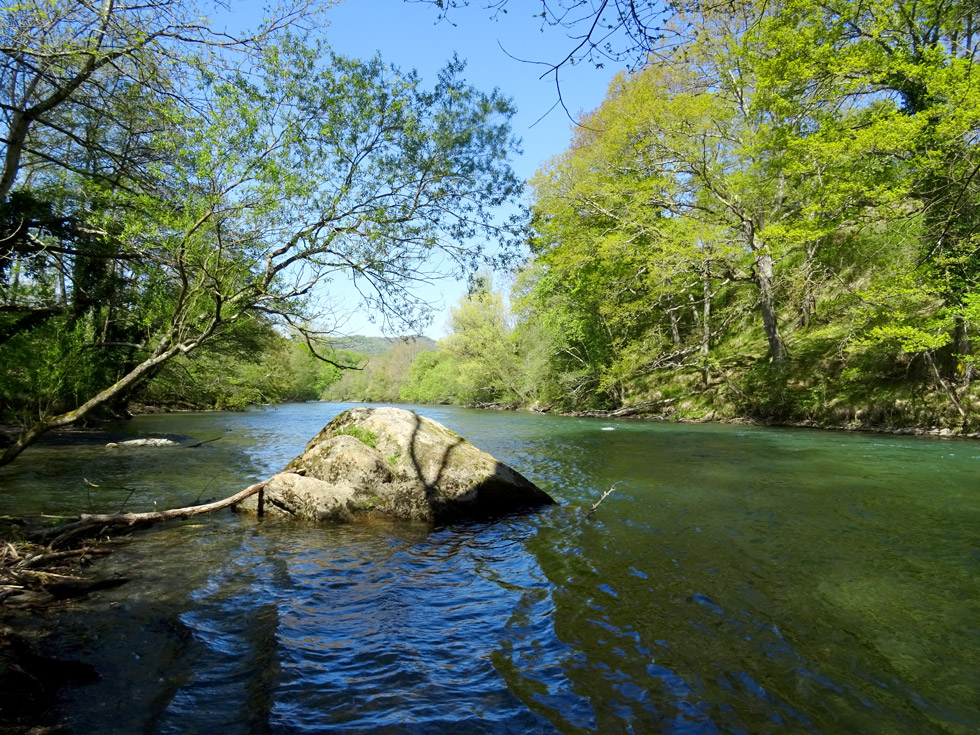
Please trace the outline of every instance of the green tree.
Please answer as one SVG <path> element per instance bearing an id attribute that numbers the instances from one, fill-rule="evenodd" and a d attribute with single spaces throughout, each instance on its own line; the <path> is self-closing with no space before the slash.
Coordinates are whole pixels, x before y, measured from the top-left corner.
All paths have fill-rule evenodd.
<path id="1" fill-rule="evenodd" d="M 411 290 L 412 284 L 429 277 L 435 252 L 464 268 L 481 261 L 475 237 L 506 239 L 509 230 L 495 220 L 496 207 L 518 195 L 520 186 L 507 161 L 516 144 L 509 132 L 510 103 L 497 92 L 485 95 L 462 82 L 463 64 L 453 59 L 428 91 L 414 73 L 403 73 L 377 59 L 365 62 L 327 54 L 288 37 L 265 50 L 252 73 L 215 76 L 203 90 L 207 114 L 189 108 L 176 110 L 172 133 L 156 141 L 171 164 L 157 171 L 156 193 L 115 192 L 126 204 L 123 221 L 105 214 L 90 223 L 133 259 L 126 262 L 129 280 L 139 287 L 139 306 L 133 315 L 141 338 L 132 345 L 139 360 L 124 376 L 81 401 L 77 408 L 54 415 L 42 414 L 0 458 L 0 463 L 9 462 L 48 429 L 70 423 L 150 379 L 168 359 L 191 352 L 256 312 L 304 332 L 315 315 L 307 296 L 334 274 L 348 273 L 367 300 L 397 324 L 416 328 L 426 309 Z"/>
<path id="2" fill-rule="evenodd" d="M 514 338 L 510 315 L 501 294 L 493 290 L 491 279 L 485 275 L 472 280 L 469 292 L 450 313 L 450 334 L 444 341 L 445 350 L 452 356 L 457 370 L 458 398 L 462 403 L 478 403 L 523 401 L 526 397 L 523 393 L 520 371 L 520 361 Z"/>
<path id="3" fill-rule="evenodd" d="M 889 292 L 891 326 L 917 338 L 904 341 L 904 348 L 920 355 L 931 365 L 939 358 L 944 375 L 970 381 L 972 370 L 960 371 L 963 356 L 971 355 L 970 331 L 976 328 L 963 311 L 977 286 L 980 265 L 976 247 L 980 209 L 976 131 L 980 128 L 980 97 L 972 69 L 978 38 L 973 28 L 977 9 L 970 3 L 912 2 L 844 2 L 790 4 L 758 30 L 767 41 L 765 58 L 760 61 L 767 96 L 777 101 L 801 85 L 833 92 L 821 101 L 809 141 L 816 156 L 834 151 L 872 182 L 858 204 L 879 218 L 886 208 L 899 201 L 902 217 L 915 222 L 912 259 L 895 258 L 895 268 L 877 279 L 868 300 L 879 301 Z M 921 320 L 923 299 L 914 306 L 905 297 L 905 283 L 912 280 L 938 298 L 929 318 Z M 863 344 L 896 345 L 880 321 L 872 322 Z M 898 175 L 882 176 L 889 169 Z"/>
<path id="4" fill-rule="evenodd" d="M 874 383 L 886 375 L 900 381 L 933 381 L 960 415 L 966 417 L 965 394 L 974 374 L 980 185 L 976 130 L 980 129 L 980 101 L 972 62 L 978 50 L 974 3 L 888 0 L 702 3 L 573 2 L 535 6 L 540 22 L 568 31 L 570 53 L 551 68 L 610 57 L 631 62 L 636 71 L 617 80 L 601 109 L 583 119 L 571 148 L 535 179 L 535 262 L 524 277 L 521 323 L 552 351 L 549 374 L 557 395 L 615 405 L 629 399 L 647 373 L 697 359 L 707 388 L 719 359 L 745 366 L 756 353 L 753 337 L 762 332 L 770 366 L 757 361 L 739 400 L 752 404 L 746 390 L 788 396 L 827 373 Z M 495 0 L 480 4 L 499 12 L 514 4 Z M 469 2 L 436 2 L 444 13 Z"/>
<path id="5" fill-rule="evenodd" d="M 420 356 L 429 352 L 426 342 L 414 339 L 405 339 L 397 342 L 381 354 L 369 356 L 359 355 L 356 360 L 357 370 L 346 371 L 337 381 L 327 387 L 321 394 L 322 399 L 332 401 L 395 402 L 399 400 L 402 389 L 407 380 L 413 366 Z"/>
<path id="6" fill-rule="evenodd" d="M 143 100 L 172 95 L 187 102 L 192 73 L 203 66 L 235 66 L 226 52 L 257 53 L 265 40 L 299 19 L 310 20 L 314 9 L 310 1 L 285 2 L 269 12 L 262 26 L 253 32 L 234 35 L 213 29 L 195 6 L 182 0 L 161 0 L 151 3 L 123 3 L 110 0 L 28 0 L 4 9 L 0 19 L 0 88 L 4 89 L 3 120 L 6 127 L 3 168 L 0 174 L 0 201 L 5 201 L 21 175 L 26 156 L 29 168 L 40 162 L 68 170 L 76 169 L 78 156 L 97 156 L 119 165 L 132 166 L 127 145 L 115 145 L 114 135 L 132 121 L 117 117 L 103 120 L 113 129 L 95 138 L 85 135 L 84 119 L 103 111 L 118 112 L 132 103 L 132 90 L 146 91 Z M 145 130 L 150 110 L 144 107 L 142 124 Z"/>
<path id="7" fill-rule="evenodd" d="M 458 381 L 458 368 L 452 355 L 441 345 L 437 350 L 427 350 L 419 353 L 412 364 L 404 382 L 400 387 L 399 396 L 401 400 L 413 403 L 432 404 L 449 404 L 459 402 L 460 388 Z"/>

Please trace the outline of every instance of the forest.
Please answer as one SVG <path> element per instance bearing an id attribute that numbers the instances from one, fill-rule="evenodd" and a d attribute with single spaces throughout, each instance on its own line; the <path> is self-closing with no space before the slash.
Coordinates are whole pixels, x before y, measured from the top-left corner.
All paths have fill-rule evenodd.
<path id="1" fill-rule="evenodd" d="M 544 165 L 530 184 L 529 256 L 498 292 L 487 273 L 478 276 L 453 312 L 448 335 L 434 352 L 421 352 L 389 400 L 503 405 L 567 411 L 602 410 L 697 419 L 738 419 L 836 426 L 976 428 L 977 414 L 975 335 L 980 322 L 977 153 L 978 99 L 972 10 L 964 3 L 801 3 L 773 4 L 737 3 L 714 9 L 694 7 L 674 18 L 677 27 L 639 68 L 616 77 L 603 104 L 582 119 L 569 150 Z M 362 400 L 356 389 L 339 395 Z"/>
<path id="2" fill-rule="evenodd" d="M 635 63 L 615 78 L 602 105 L 576 120 L 571 145 L 523 184 L 508 163 L 518 144 L 508 124 L 514 109 L 501 91 L 481 92 L 465 83 L 465 63 L 453 58 L 432 86 L 380 60 L 345 59 L 295 28 L 296 18 L 315 18 L 314 4 L 293 3 L 252 31 L 233 37 L 211 31 L 180 1 L 150 4 L 23 3 L 3 15 L 4 154 L 0 191 L 0 421 L 15 429 L 0 463 L 7 463 L 52 428 L 150 406 L 228 408 L 295 400 L 404 401 L 817 425 L 978 429 L 975 338 L 980 324 L 980 157 L 974 9 L 971 3 L 823 0 L 674 4 L 654 18 L 653 4 L 616 4 L 615 28 L 644 43 L 628 47 Z M 352 280 L 391 334 L 418 334 L 428 313 L 412 286 L 430 277 L 436 254 L 470 284 L 438 344 L 408 339 L 370 357 L 335 332 L 324 296 L 337 274 Z M 591 31 L 580 38 L 579 62 L 608 53 Z M 458 3 L 433 3 L 447 15 Z"/>

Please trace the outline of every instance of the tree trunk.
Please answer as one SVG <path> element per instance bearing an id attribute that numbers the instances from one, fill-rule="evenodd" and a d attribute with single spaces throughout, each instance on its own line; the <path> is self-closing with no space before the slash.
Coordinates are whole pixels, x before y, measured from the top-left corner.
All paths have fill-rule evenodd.
<path id="1" fill-rule="evenodd" d="M 681 345 L 681 337 L 679 329 L 679 320 L 675 308 L 671 306 L 668 309 L 673 344 L 678 347 Z"/>
<path id="2" fill-rule="evenodd" d="M 760 308 L 771 359 L 774 365 L 784 361 L 788 354 L 779 329 L 772 288 L 773 268 L 773 259 L 767 250 L 757 251 L 755 263 L 755 281 L 759 289 L 760 299 Z"/>
<path id="3" fill-rule="evenodd" d="M 932 369 L 938 385 L 947 395 L 951 403 L 957 411 L 961 418 L 966 418 L 966 413 L 956 394 L 955 389 L 944 380 L 933 356 L 931 351 L 926 350 L 924 354 L 927 363 Z"/>
<path id="4" fill-rule="evenodd" d="M 956 368 L 956 378 L 962 385 L 967 386 L 972 383 L 974 370 L 973 366 L 969 361 L 963 359 L 972 356 L 972 342 L 966 322 L 962 317 L 958 316 L 955 320 L 953 345 L 956 352 L 955 358 Z"/>
<path id="5" fill-rule="evenodd" d="M 20 168 L 20 162 L 29 127 L 30 121 L 22 110 L 15 110 L 12 114 L 6 138 L 6 150 L 2 174 L 0 174 L 0 201 L 5 201 L 15 181 Z"/>
<path id="6" fill-rule="evenodd" d="M 702 317 L 702 335 L 700 347 L 700 352 L 702 367 L 702 379 L 706 390 L 709 386 L 710 378 L 710 370 L 708 364 L 708 357 L 710 349 L 711 325 L 711 303 L 710 270 L 709 264 L 705 263 L 702 269 L 702 290 L 703 294 Z"/>
<path id="7" fill-rule="evenodd" d="M 808 327 L 816 311 L 815 287 L 813 282 L 814 262 L 819 243 L 813 240 L 806 245 L 805 258 L 801 271 L 803 278 L 802 288 L 803 292 L 799 309 L 798 323 L 800 327 Z"/>

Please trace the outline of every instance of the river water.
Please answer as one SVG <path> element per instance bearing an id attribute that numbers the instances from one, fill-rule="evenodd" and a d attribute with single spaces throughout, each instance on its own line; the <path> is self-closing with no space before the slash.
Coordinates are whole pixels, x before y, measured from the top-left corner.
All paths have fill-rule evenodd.
<path id="1" fill-rule="evenodd" d="M 378 522 L 323 528 L 225 513 L 151 530 L 92 568 L 100 574 L 122 574 L 133 581 L 60 610 L 50 650 L 96 667 L 100 680 L 63 688 L 57 707 L 74 733 L 814 733 L 974 733 L 980 729 L 980 442 L 731 426 L 609 421 L 435 407 L 416 407 L 527 475 L 561 502 L 559 506 L 502 520 L 440 527 Z M 100 441 L 37 446 L 0 473 L 4 514 L 161 509 L 225 496 L 281 468 L 344 404 L 297 404 L 238 413 L 148 415 L 111 428 L 122 436 L 176 436 L 186 443 L 215 439 L 197 448 L 104 449 Z M 616 489 L 590 517 L 587 509 L 614 483 Z"/>

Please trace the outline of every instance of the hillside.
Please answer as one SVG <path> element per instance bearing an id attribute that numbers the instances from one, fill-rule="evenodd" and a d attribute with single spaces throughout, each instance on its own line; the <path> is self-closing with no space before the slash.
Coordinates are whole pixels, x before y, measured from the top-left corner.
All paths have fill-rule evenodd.
<path id="1" fill-rule="evenodd" d="M 345 350 L 364 355 L 373 356 L 380 356 L 398 343 L 405 342 L 416 345 L 423 350 L 435 349 L 436 342 L 430 338 L 423 335 L 419 335 L 400 337 L 381 337 L 358 335 L 351 335 L 330 340 L 330 345 L 333 349 Z"/>

